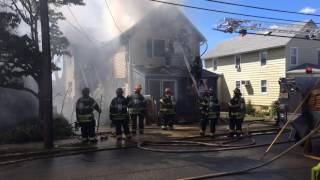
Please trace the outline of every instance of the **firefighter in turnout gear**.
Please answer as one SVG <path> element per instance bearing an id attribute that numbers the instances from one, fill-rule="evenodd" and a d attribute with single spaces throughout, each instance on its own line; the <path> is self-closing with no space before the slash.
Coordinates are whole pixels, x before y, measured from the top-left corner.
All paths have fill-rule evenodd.
<path id="1" fill-rule="evenodd" d="M 234 91 L 234 95 L 232 99 L 230 101 L 228 105 L 229 105 L 229 126 L 230 132 L 229 137 L 233 137 L 235 135 L 238 137 L 240 137 L 242 133 L 242 125 L 245 115 L 245 102 L 244 98 L 241 97 L 242 95 L 239 89 L 237 87 Z"/>
<path id="2" fill-rule="evenodd" d="M 139 123 L 139 133 L 142 134 L 144 133 L 144 119 L 146 107 L 146 103 L 144 98 L 143 95 L 141 95 L 142 86 L 141 85 L 137 85 L 135 88 L 134 94 L 128 97 L 128 106 L 130 118 L 132 122 L 132 134 L 136 134 L 137 128 L 137 120 Z"/>
<path id="3" fill-rule="evenodd" d="M 129 124 L 128 126 L 129 120 L 129 116 L 127 111 L 128 105 L 128 99 L 123 96 L 124 91 L 123 90 L 122 88 L 118 88 L 116 91 L 116 95 L 117 95 L 111 102 L 109 110 L 110 114 L 109 113 L 110 119 L 115 126 L 116 132 L 117 140 L 122 140 L 122 135 L 123 133 L 124 132 L 126 140 L 131 138 L 129 128 Z"/>
<path id="4" fill-rule="evenodd" d="M 93 111 L 95 110 L 101 114 L 101 110 L 99 106 L 94 99 L 89 96 L 90 92 L 90 88 L 84 88 L 82 91 L 82 97 L 78 99 L 77 103 L 76 104 L 76 114 L 77 120 L 81 128 L 81 133 L 83 141 L 86 142 L 91 141 L 89 142 L 96 143 L 97 141 L 95 132 L 96 120 L 95 122 Z"/>
<path id="5" fill-rule="evenodd" d="M 209 122 L 210 122 L 210 135 L 213 137 L 215 133 L 216 128 L 215 128 L 219 118 L 220 118 L 220 106 L 215 94 L 213 88 L 210 88 L 209 91 L 206 91 L 203 96 L 200 100 L 199 108 L 201 112 L 201 116 L 200 127 L 201 128 L 200 133 L 201 136 L 205 136 L 206 129 Z"/>
<path id="6" fill-rule="evenodd" d="M 172 100 L 172 93 L 170 89 L 168 88 L 166 88 L 164 94 L 164 95 L 160 100 L 160 111 L 159 113 L 161 121 L 161 127 L 164 131 L 165 130 L 169 128 L 171 131 L 173 128 L 173 127 L 175 116 L 176 115 L 174 102 Z"/>

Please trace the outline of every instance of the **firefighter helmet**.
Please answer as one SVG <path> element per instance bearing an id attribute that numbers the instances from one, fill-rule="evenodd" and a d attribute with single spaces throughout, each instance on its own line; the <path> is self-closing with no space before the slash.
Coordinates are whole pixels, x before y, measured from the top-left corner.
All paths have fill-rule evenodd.
<path id="1" fill-rule="evenodd" d="M 118 96 L 123 95 L 124 92 L 122 88 L 117 88 L 116 93 Z"/>
<path id="2" fill-rule="evenodd" d="M 82 95 L 85 96 L 89 96 L 90 92 L 90 89 L 87 87 L 86 87 L 82 89 Z"/>
<path id="3" fill-rule="evenodd" d="M 235 87 L 234 94 L 237 95 L 241 95 L 241 93 L 240 89 L 236 88 Z"/>

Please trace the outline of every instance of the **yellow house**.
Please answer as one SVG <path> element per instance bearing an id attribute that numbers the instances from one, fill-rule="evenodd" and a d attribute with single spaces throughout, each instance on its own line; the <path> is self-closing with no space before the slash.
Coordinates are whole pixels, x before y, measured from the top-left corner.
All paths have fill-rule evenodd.
<path id="1" fill-rule="evenodd" d="M 289 37 L 283 37 L 248 35 L 244 37 L 236 37 L 230 40 L 225 41 L 219 44 L 205 55 L 204 60 L 206 69 L 220 75 L 218 82 L 218 95 L 221 102 L 228 102 L 233 94 L 233 90 L 237 87 L 240 89 L 245 98 L 246 102 L 251 101 L 253 105 L 260 107 L 263 106 L 270 106 L 274 101 L 278 99 L 279 93 L 279 78 L 287 77 L 290 70 L 307 63 L 310 64 L 320 64 L 320 41 L 292 38 L 300 35 L 296 34 Z M 317 28 L 313 21 L 309 21 L 302 24 L 296 24 L 289 27 L 292 28 L 297 28 L 294 30 L 302 30 L 308 28 Z"/>

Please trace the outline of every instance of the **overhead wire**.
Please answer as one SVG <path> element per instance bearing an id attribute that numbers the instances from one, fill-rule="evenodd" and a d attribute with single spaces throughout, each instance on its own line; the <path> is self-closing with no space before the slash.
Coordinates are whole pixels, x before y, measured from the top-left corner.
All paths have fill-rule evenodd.
<path id="1" fill-rule="evenodd" d="M 67 6 L 67 8 L 71 15 L 75 21 L 77 25 L 79 30 L 81 31 L 79 32 L 82 32 L 89 41 L 95 46 L 95 43 L 90 37 L 81 25 L 76 17 L 69 6 Z M 69 23 L 71 24 L 70 21 Z"/>
<path id="2" fill-rule="evenodd" d="M 320 14 L 315 14 L 299 12 L 292 11 L 286 10 L 275 9 L 262 7 L 249 5 L 242 4 L 236 3 L 227 2 L 223 1 L 215 0 L 206 0 L 206 1 L 214 3 L 224 4 L 229 5 L 243 7 L 255 9 L 270 11 L 284 13 L 293 14 L 302 15 L 311 16 L 320 17 Z"/>
<path id="3" fill-rule="evenodd" d="M 200 10 L 212 12 L 218 13 L 229 14 L 241 16 L 252 17 L 256 18 L 265 19 L 281 21 L 289 22 L 302 23 L 306 23 L 303 21 L 295 20 L 291 19 L 275 18 L 272 17 L 262 16 L 247 14 L 232 12 L 228 11 L 224 11 L 215 9 L 211 9 L 197 6 L 193 6 L 184 4 L 169 2 L 158 0 L 148 0 L 150 1 L 164 4 L 176 6 L 183 7 L 187 8 Z M 314 23 L 316 24 L 320 24 L 320 23 L 316 22 Z"/>
<path id="4" fill-rule="evenodd" d="M 114 17 L 110 7 L 107 1 L 108 0 L 104 0 L 105 3 L 108 11 L 112 19 L 115 26 L 118 30 L 121 34 L 122 32 L 122 31 L 120 27 L 118 25 Z"/>

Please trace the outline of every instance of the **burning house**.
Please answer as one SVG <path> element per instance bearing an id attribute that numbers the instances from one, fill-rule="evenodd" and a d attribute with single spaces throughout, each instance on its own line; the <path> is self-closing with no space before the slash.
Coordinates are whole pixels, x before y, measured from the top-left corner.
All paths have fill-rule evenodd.
<path id="1" fill-rule="evenodd" d="M 191 63 L 195 57 L 200 55 L 200 47 L 206 40 L 204 37 L 178 8 L 165 6 L 159 6 L 149 13 L 143 18 L 120 36 L 119 43 L 114 55 L 110 60 L 113 66 L 112 71 L 112 86 L 113 90 L 119 87 L 125 88 L 126 94 L 130 94 L 137 83 L 143 85 L 143 93 L 149 95 L 154 98 L 155 102 L 158 106 L 158 101 L 162 94 L 165 88 L 170 88 L 173 92 L 177 106 L 177 113 L 181 119 L 185 119 L 191 115 L 196 114 L 196 99 L 193 86 L 187 66 L 188 63 Z M 208 71 L 203 71 L 203 82 L 205 82 L 202 89 L 210 87 L 216 87 L 216 83 L 217 75 Z M 180 45 L 181 36 L 183 36 L 184 43 L 187 47 L 189 52 L 184 51 Z M 184 60 L 184 53 L 188 53 L 187 63 Z"/>

